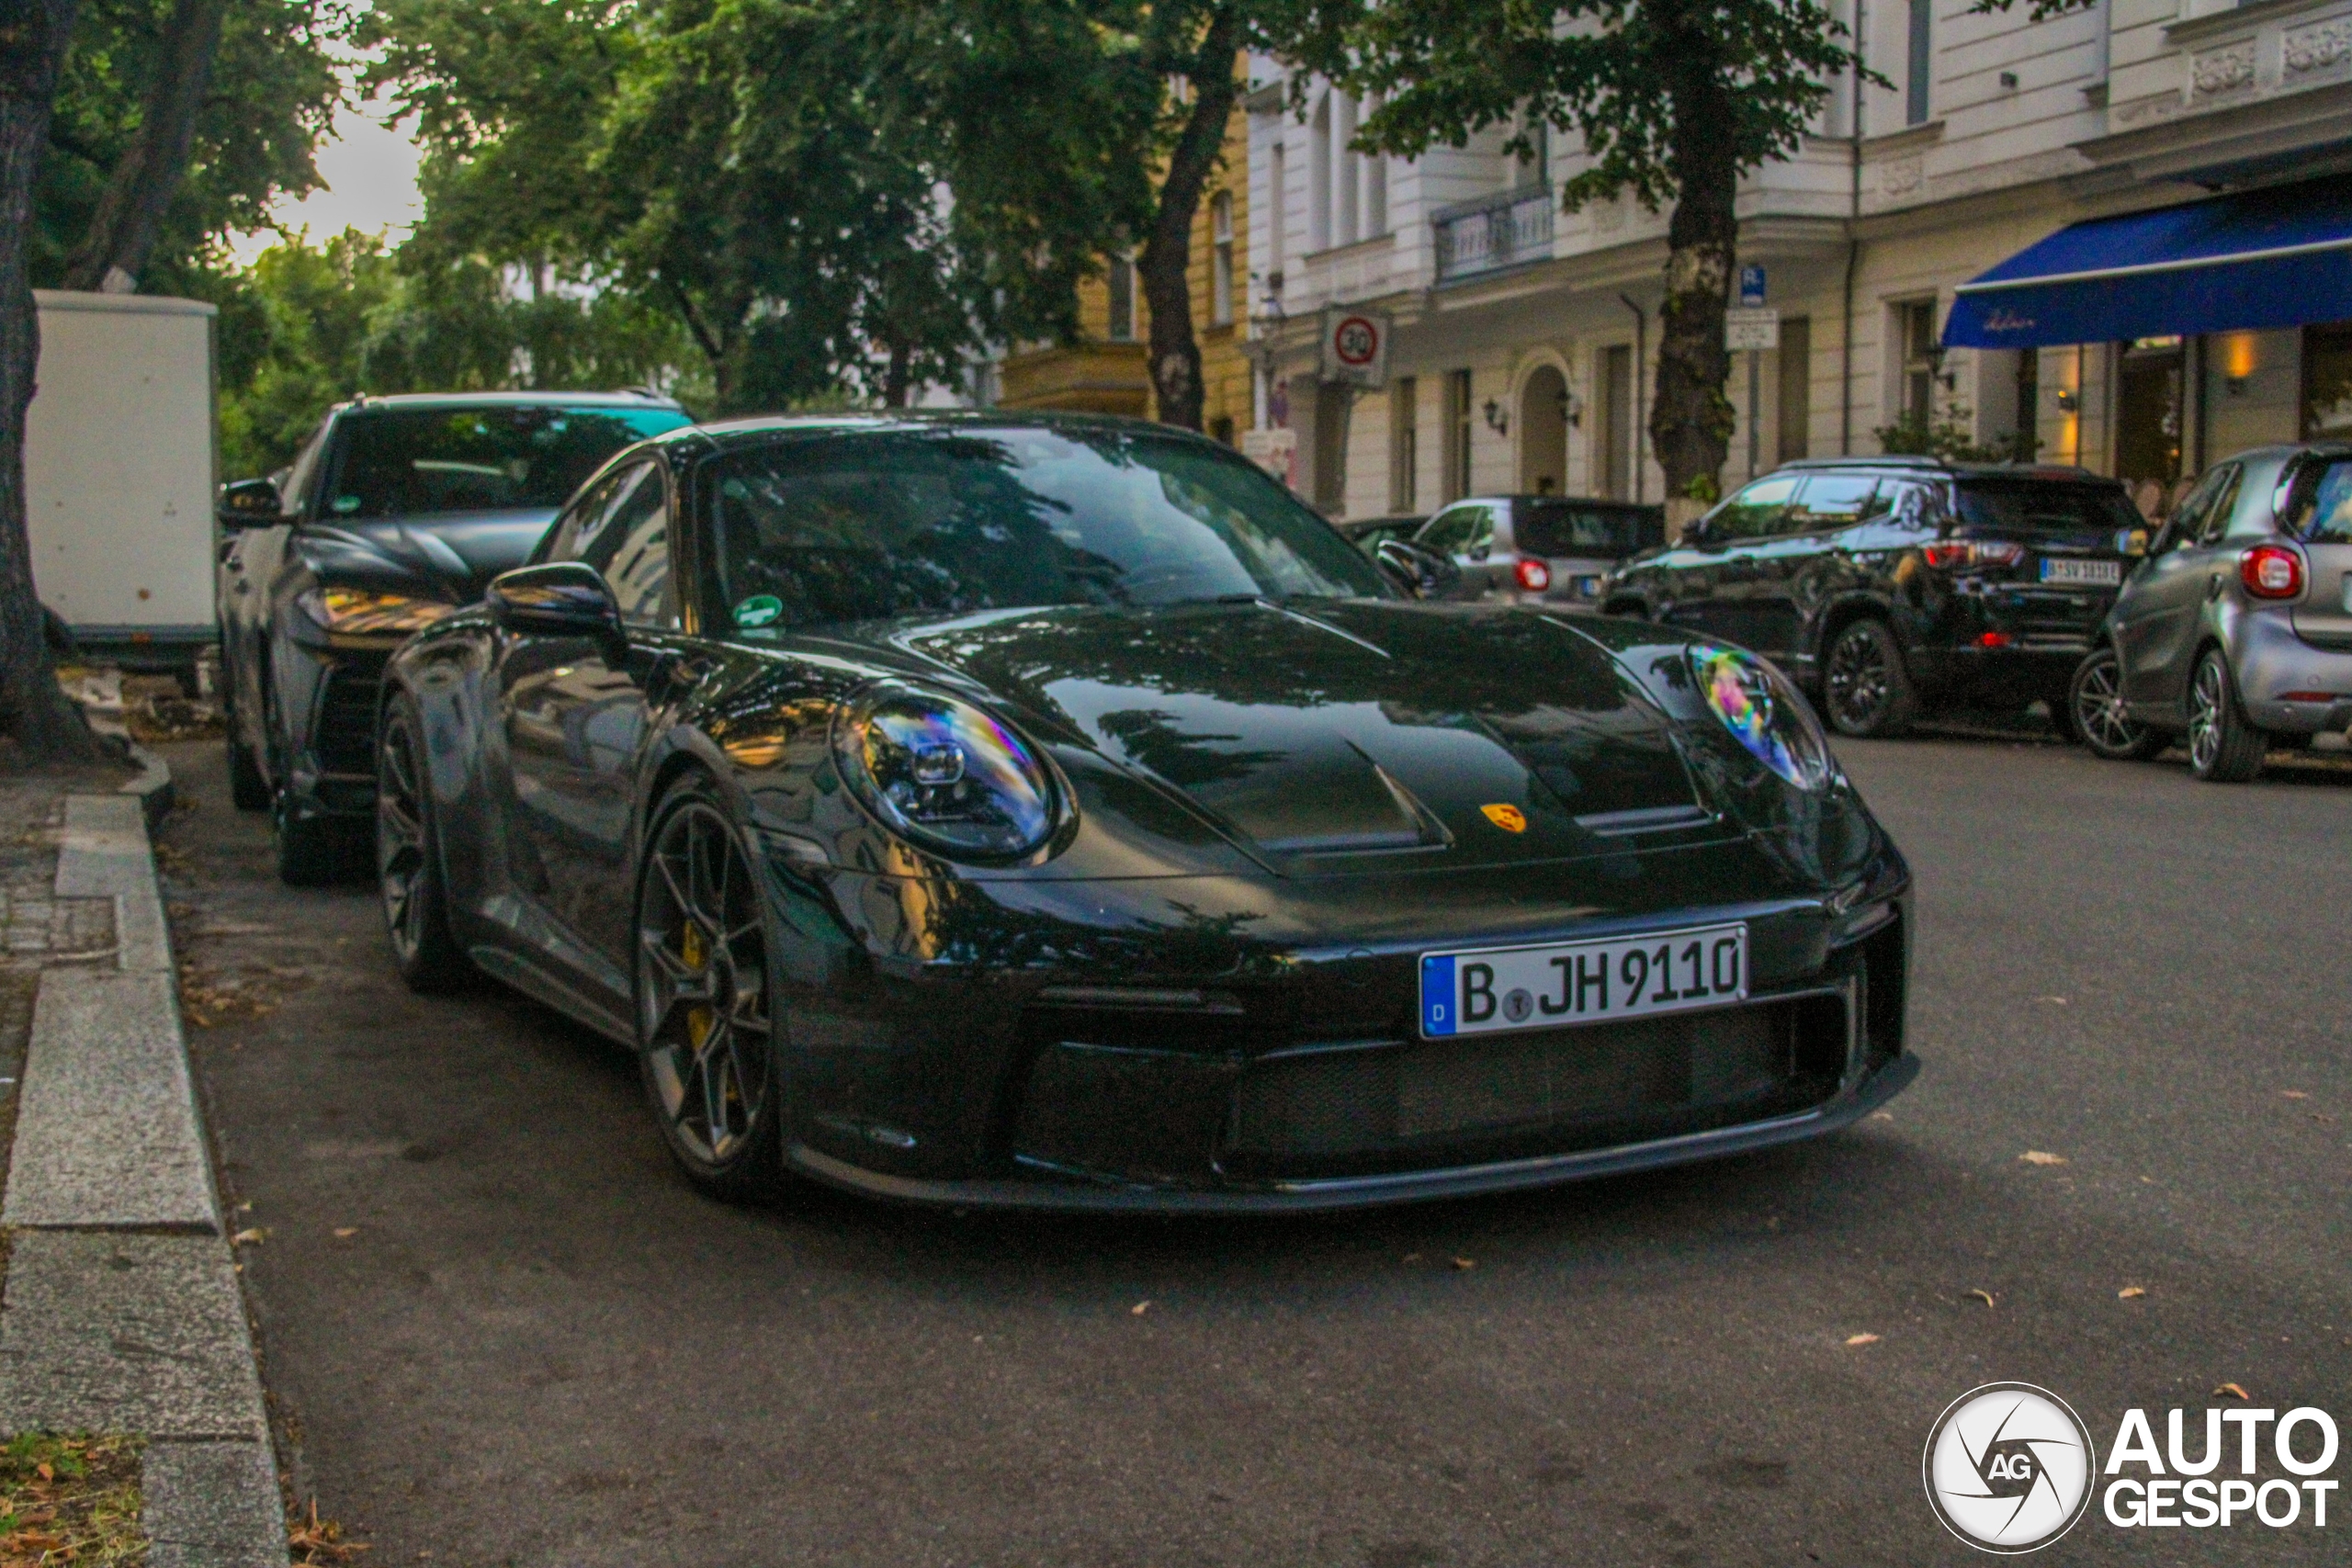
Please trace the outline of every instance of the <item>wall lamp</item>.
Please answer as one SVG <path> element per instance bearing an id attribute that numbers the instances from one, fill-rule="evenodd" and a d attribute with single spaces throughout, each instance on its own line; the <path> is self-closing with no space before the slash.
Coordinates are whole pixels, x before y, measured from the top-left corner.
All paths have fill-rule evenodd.
<path id="1" fill-rule="evenodd" d="M 1507 434 L 1509 426 L 1508 415 L 1498 400 L 1489 398 L 1484 405 L 1483 414 L 1486 424 L 1498 435 Z"/>
<path id="2" fill-rule="evenodd" d="M 2075 412 L 2079 409 L 2080 403 L 2079 394 L 2075 389 L 2061 388 L 2055 393 L 2056 407 L 2063 412 Z"/>

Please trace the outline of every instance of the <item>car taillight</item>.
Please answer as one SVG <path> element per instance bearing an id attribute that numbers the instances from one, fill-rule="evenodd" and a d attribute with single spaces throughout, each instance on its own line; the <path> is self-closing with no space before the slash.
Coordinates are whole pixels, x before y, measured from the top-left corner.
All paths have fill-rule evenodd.
<path id="1" fill-rule="evenodd" d="M 2025 548 L 2021 543 L 2004 541 L 1953 540 L 1935 543 L 1923 547 L 1921 554 L 1928 566 L 1940 570 L 2016 564 L 2023 558 Z"/>
<path id="2" fill-rule="evenodd" d="M 1551 573 L 1547 564 L 1542 560 L 1533 558 L 1521 558 L 1515 565 L 1514 571 L 1516 579 L 1521 588 L 1531 592 L 1540 592 L 1548 590 L 1551 581 Z"/>
<path id="3" fill-rule="evenodd" d="M 2242 553 L 2239 562 L 2241 581 L 2247 592 L 2257 598 L 2278 600 L 2297 597 L 2303 590 L 2303 568 L 2300 556 L 2292 550 L 2278 545 L 2259 545 Z"/>

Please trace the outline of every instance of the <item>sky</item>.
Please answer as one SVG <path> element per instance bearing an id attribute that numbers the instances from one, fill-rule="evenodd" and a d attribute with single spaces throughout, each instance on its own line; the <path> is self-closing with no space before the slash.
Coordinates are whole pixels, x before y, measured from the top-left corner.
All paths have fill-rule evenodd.
<path id="1" fill-rule="evenodd" d="M 330 137 L 318 150 L 317 165 L 326 186 L 300 201 L 282 200 L 272 209 L 272 219 L 289 231 L 307 227 L 312 243 L 321 243 L 348 227 L 384 234 L 390 243 L 399 243 L 422 215 L 416 179 L 420 150 L 403 134 L 388 127 L 389 108 L 380 99 L 339 109 Z M 266 230 L 233 236 L 229 247 L 238 262 L 247 264 L 278 239 L 277 233 Z"/>

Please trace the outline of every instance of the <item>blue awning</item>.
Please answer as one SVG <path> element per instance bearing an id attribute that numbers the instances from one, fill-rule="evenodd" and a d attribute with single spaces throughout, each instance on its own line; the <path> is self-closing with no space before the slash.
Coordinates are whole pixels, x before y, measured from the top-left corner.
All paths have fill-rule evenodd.
<path id="1" fill-rule="evenodd" d="M 2225 196 L 2166 209 L 2079 223 L 2061 230 L 1960 288 L 1943 335 L 1946 346 L 2021 347 L 2293 326 L 2352 319 L 2352 178 L 2333 178 Z"/>

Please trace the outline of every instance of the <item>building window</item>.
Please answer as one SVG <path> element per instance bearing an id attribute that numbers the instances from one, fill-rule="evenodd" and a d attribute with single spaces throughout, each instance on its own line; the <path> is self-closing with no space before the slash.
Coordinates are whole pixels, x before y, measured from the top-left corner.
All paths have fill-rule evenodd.
<path id="1" fill-rule="evenodd" d="M 1390 509 L 1401 514 L 1414 511 L 1418 491 L 1418 384 L 1416 378 L 1408 377 L 1396 379 L 1391 387 L 1391 482 Z"/>
<path id="2" fill-rule="evenodd" d="M 2305 328 L 2302 344 L 2302 399 L 2301 434 L 2305 439 L 2339 438 L 2352 432 L 2352 324 Z M 2245 378 L 2237 367 L 2230 367 L 2241 387 Z"/>
<path id="3" fill-rule="evenodd" d="M 1131 256 L 1115 256 L 1110 263 L 1107 280 L 1108 310 L 1108 338 L 1114 342 L 1134 342 L 1136 336 L 1136 266 Z"/>
<path id="4" fill-rule="evenodd" d="M 1312 120 L 1308 143 L 1307 242 L 1310 254 L 1329 248 L 1331 243 L 1332 167 L 1331 149 L 1334 94 L 1326 94 L 1318 104 Z"/>
<path id="5" fill-rule="evenodd" d="M 1449 372 L 1446 380 L 1445 416 L 1445 479 L 1442 500 L 1448 502 L 1461 499 L 1471 492 L 1473 407 L 1472 402 L 1472 371 L 1466 368 Z"/>
<path id="6" fill-rule="evenodd" d="M 1595 435 L 1602 496 L 1613 500 L 1631 499 L 1635 457 L 1635 400 L 1634 352 L 1632 346 L 1620 344 L 1604 349 L 1600 368 L 1600 411 Z"/>
<path id="7" fill-rule="evenodd" d="M 1211 323 L 1219 326 L 1229 326 L 1235 319 L 1234 287 L 1234 249 L 1233 198 L 1230 192 L 1220 192 L 1213 198 L 1211 209 L 1212 247 L 1211 254 Z"/>
<path id="8" fill-rule="evenodd" d="M 1924 432 L 1932 424 L 1935 384 L 1940 356 L 1936 330 L 1936 303 L 1933 299 L 1901 303 L 1894 307 L 1900 352 L 1900 418 Z"/>
<path id="9" fill-rule="evenodd" d="M 1275 281 L 1283 274 L 1286 256 L 1287 181 L 1286 144 L 1277 142 L 1272 147 L 1269 163 L 1269 201 L 1265 222 L 1267 227 L 1269 289 L 1278 293 L 1282 285 Z"/>
<path id="10" fill-rule="evenodd" d="M 1905 125 L 1919 125 L 1929 118 L 1932 27 L 1932 0 L 1908 0 L 1908 41 L 1905 105 Z"/>
<path id="11" fill-rule="evenodd" d="M 1516 161 L 1511 171 L 1510 189 L 1548 184 L 1551 129 L 1548 121 L 1532 114 L 1524 119 L 1521 129 L 1532 145 L 1529 152 Z"/>
<path id="12" fill-rule="evenodd" d="M 1354 99 L 1334 93 L 1332 99 L 1330 158 L 1334 179 L 1334 209 L 1331 220 L 1330 243 L 1347 246 L 1362 237 L 1360 200 L 1363 159 L 1350 149 L 1358 123 L 1358 107 Z"/>
<path id="13" fill-rule="evenodd" d="M 1776 456 L 1781 463 L 1804 458 L 1810 453 L 1810 319 L 1795 318 L 1781 321 L 1778 352 L 1777 426 Z"/>

